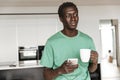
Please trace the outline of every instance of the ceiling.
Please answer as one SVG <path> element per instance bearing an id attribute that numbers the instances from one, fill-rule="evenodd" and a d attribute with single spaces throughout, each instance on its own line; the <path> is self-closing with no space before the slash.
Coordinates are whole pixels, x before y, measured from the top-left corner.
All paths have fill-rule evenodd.
<path id="1" fill-rule="evenodd" d="M 37 7 L 41 6 L 39 7 L 44 6 L 57 6 L 61 4 L 62 2 L 67 1 L 71 1 L 75 3 L 76 5 L 81 6 L 85 6 L 100 5 L 120 5 L 120 0 L 0 0 L 0 7 Z"/>

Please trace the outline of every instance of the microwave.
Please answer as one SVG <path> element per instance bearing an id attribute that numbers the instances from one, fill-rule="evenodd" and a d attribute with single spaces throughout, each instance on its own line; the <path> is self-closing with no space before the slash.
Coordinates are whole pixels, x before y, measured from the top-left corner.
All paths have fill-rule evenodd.
<path id="1" fill-rule="evenodd" d="M 29 48 L 19 47 L 19 52 L 18 50 L 19 56 L 19 61 L 30 60 L 37 60 L 37 53 L 38 55 L 37 50 L 36 48 Z"/>
<path id="2" fill-rule="evenodd" d="M 30 47 L 31 48 L 19 47 L 19 52 L 18 50 L 19 56 L 19 61 L 32 60 L 40 60 L 42 56 L 44 48 L 44 46 L 38 46 L 38 48 Z"/>

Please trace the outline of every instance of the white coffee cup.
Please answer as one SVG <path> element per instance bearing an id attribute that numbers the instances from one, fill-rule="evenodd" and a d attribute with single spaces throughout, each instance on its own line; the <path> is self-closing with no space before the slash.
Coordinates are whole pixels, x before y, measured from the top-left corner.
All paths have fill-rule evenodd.
<path id="1" fill-rule="evenodd" d="M 78 58 L 70 58 L 66 61 L 73 63 L 71 64 L 74 65 L 78 64 Z"/>
<path id="2" fill-rule="evenodd" d="M 84 62 L 89 62 L 90 58 L 90 56 L 91 50 L 89 49 L 80 49 L 80 57 L 83 63 Z"/>

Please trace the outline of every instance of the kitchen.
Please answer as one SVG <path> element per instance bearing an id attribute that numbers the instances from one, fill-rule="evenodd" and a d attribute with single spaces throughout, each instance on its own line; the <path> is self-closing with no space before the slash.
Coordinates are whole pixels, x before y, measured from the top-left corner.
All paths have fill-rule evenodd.
<path id="1" fill-rule="evenodd" d="M 36 47 L 36 48 L 40 45 L 44 45 L 48 37 L 60 30 L 62 25 L 59 21 L 57 14 L 57 10 L 58 6 L 57 5 L 53 6 L 46 6 L 47 4 L 45 6 L 41 5 L 40 7 L 38 2 L 35 3 L 35 4 L 24 2 L 24 4 L 20 5 L 19 2 L 13 4 L 13 2 L 11 2 L 7 1 L 10 3 L 3 4 L 1 5 L 0 10 L 0 33 L 0 49 L 1 53 L 0 54 L 0 62 L 4 64 L 6 62 L 11 63 L 15 62 L 16 65 L 19 65 L 18 53 L 18 47 L 21 46 L 28 47 L 26 48 L 32 47 Z M 99 54 L 99 62 L 101 62 L 102 52 L 101 37 L 99 27 L 99 21 L 102 19 L 118 19 L 118 25 L 120 22 L 119 23 L 120 17 L 120 12 L 119 7 L 120 9 L 120 4 L 116 3 L 118 4 L 111 5 L 113 4 L 107 5 L 103 5 L 105 4 L 99 5 L 80 5 L 79 8 L 79 13 L 80 17 L 78 29 L 88 34 L 93 38 L 95 42 L 96 48 Z M 52 2 L 47 2 L 52 4 L 57 2 L 56 0 Z M 62 3 L 62 1 L 57 1 L 60 3 Z M 43 1 L 42 1 L 43 3 L 45 2 Z"/>

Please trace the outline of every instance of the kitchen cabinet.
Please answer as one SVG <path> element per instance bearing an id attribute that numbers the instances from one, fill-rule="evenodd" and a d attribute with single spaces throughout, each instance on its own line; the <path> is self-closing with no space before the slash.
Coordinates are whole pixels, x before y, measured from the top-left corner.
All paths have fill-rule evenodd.
<path id="1" fill-rule="evenodd" d="M 62 26 L 60 25 L 59 24 L 58 18 L 59 20 L 57 13 L 55 14 L 47 14 L 43 15 L 45 14 L 39 15 L 0 15 L 0 65 L 2 65 L 2 63 L 7 63 L 5 62 L 9 63 L 14 62 L 17 64 L 16 62 L 18 61 L 18 47 L 22 46 L 27 47 L 38 47 L 38 45 L 44 45 L 49 37 L 55 33 L 60 29 L 56 27 Z"/>
<path id="2" fill-rule="evenodd" d="M 37 67 L 39 68 L 30 68 L 16 69 L 4 70 L 0 70 L 0 80 L 44 80 L 43 77 L 43 73 L 42 75 L 43 70 L 42 67 Z"/>

